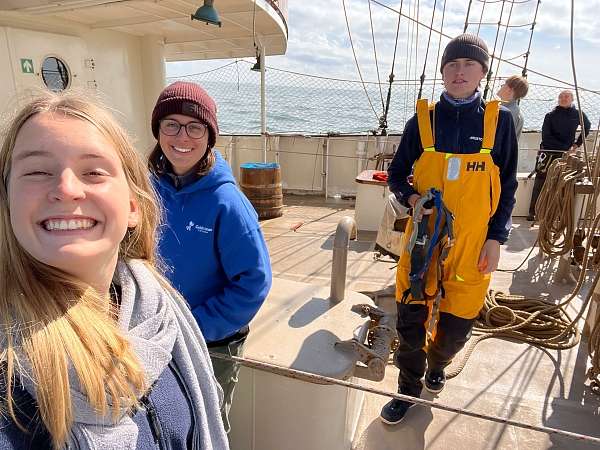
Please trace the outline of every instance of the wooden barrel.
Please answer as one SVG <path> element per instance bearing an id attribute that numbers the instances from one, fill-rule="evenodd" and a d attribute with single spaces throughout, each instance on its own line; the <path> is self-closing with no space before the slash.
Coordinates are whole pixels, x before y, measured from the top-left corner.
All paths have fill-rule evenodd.
<path id="1" fill-rule="evenodd" d="M 240 186 L 242 191 L 247 197 L 254 207 L 258 214 L 260 220 L 274 218 L 282 216 L 283 212 L 283 199 L 280 167 L 278 163 L 245 163 L 240 166 Z"/>

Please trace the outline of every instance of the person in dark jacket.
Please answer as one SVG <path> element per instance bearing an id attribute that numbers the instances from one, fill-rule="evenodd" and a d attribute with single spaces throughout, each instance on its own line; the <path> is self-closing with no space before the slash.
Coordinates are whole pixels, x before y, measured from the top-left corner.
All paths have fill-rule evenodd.
<path id="1" fill-rule="evenodd" d="M 149 167 L 154 175 L 153 179 L 166 213 L 166 225 L 161 235 L 159 246 L 159 253 L 171 270 L 168 274 L 170 280 L 188 301 L 207 342 L 210 351 L 227 355 L 241 356 L 251 321 L 267 296 L 271 285 L 271 270 L 268 252 L 254 208 L 237 186 L 228 164 L 214 148 L 218 134 L 217 109 L 214 100 L 197 84 L 188 82 L 175 82 L 165 88 L 159 96 L 152 114 L 152 132 L 158 141 L 149 158 Z M 240 365 L 217 358 L 212 358 L 215 374 L 223 389 L 225 398 L 222 413 L 226 431 L 230 430 L 228 415 Z"/>
<path id="2" fill-rule="evenodd" d="M 187 304 L 156 268 L 156 231 L 161 212 L 144 163 L 115 119 L 105 109 L 76 94 L 48 92 L 29 101 L 11 120 L 0 153 L 2 180 L 0 195 L 0 280 L 0 448 L 4 450 L 48 449 L 109 450 L 227 450 L 229 446 L 220 413 L 221 393 L 211 367 L 207 346 Z"/>
<path id="3" fill-rule="evenodd" d="M 423 295 L 412 295 L 417 292 L 409 275 L 413 269 L 425 270 L 425 265 L 413 268 L 413 256 L 404 250 L 398 265 L 396 283 L 398 347 L 394 355 L 394 361 L 399 370 L 398 393 L 419 398 L 423 384 L 428 391 L 436 393 L 442 390 L 446 381 L 444 369 L 467 341 L 475 319 L 483 305 L 491 274 L 497 268 L 501 244 L 507 241 L 510 215 L 515 202 L 517 158 L 518 146 L 510 112 L 496 101 L 484 102 L 478 88 L 488 69 L 489 57 L 485 42 L 475 35 L 463 34 L 450 41 L 444 51 L 441 68 L 445 89 L 438 103 L 429 106 L 426 99 L 417 102 L 417 114 L 407 122 L 398 148 L 388 170 L 390 189 L 405 206 L 412 208 L 425 201 L 421 198 L 433 189 L 441 192 L 442 200 L 454 217 L 454 239 L 450 244 L 445 237 L 434 249 L 428 270 L 422 273 Z M 403 420 L 413 402 L 394 399 L 383 407 L 380 417 L 385 424 L 396 424 Z M 439 315 L 435 337 L 426 343 L 427 331 L 434 327 L 428 324 L 429 307 L 433 298 L 439 299 Z M 433 240 L 435 219 L 440 212 L 425 206 L 413 220 L 422 221 L 421 214 L 430 216 L 427 234 Z M 443 271 L 437 269 L 438 259 L 443 258 L 441 248 L 449 245 L 449 251 L 443 263 Z M 411 220 L 405 233 L 406 249 L 414 227 Z M 407 179 L 413 173 L 412 185 Z"/>
<path id="4" fill-rule="evenodd" d="M 546 114 L 543 122 L 542 131 L 541 151 L 538 152 L 535 169 L 535 178 L 529 210 L 528 221 L 535 221 L 535 206 L 546 179 L 547 169 L 554 160 L 560 158 L 567 151 L 575 150 L 582 145 L 583 140 L 590 132 L 591 124 L 586 114 L 582 111 L 583 121 L 582 131 L 575 140 L 576 131 L 580 125 L 580 117 L 579 112 L 573 104 L 573 95 L 571 91 L 565 90 L 559 94 L 558 105 L 551 112 Z"/>

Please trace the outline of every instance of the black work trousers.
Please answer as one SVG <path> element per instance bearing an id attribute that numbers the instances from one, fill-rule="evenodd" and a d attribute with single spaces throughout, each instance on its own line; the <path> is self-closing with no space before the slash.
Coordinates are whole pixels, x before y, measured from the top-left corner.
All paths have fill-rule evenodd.
<path id="1" fill-rule="evenodd" d="M 394 355 L 394 362 L 399 371 L 398 382 L 399 386 L 398 393 L 419 397 L 422 389 L 421 378 L 425 375 L 426 364 L 429 369 L 442 369 L 449 365 L 455 355 L 462 349 L 469 338 L 475 319 L 464 319 L 448 313 L 440 312 L 435 339 L 426 352 L 424 348 L 426 339 L 426 323 L 428 316 L 428 309 L 426 305 L 397 303 L 398 318 L 396 327 L 398 332 L 399 345 Z"/>
<path id="2" fill-rule="evenodd" d="M 532 190 L 532 195 L 529 207 L 529 216 L 535 216 L 535 206 L 545 182 L 546 178 L 546 172 L 536 172 L 534 183 Z"/>

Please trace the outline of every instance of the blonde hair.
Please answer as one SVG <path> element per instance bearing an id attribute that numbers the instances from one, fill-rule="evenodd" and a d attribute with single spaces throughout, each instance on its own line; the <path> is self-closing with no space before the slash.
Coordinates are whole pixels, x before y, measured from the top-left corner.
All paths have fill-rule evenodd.
<path id="1" fill-rule="evenodd" d="M 12 392 L 16 376 L 30 376 L 34 382 L 40 415 L 56 449 L 64 447 L 74 418 L 69 381 L 69 368 L 73 369 L 90 405 L 101 415 L 111 413 L 115 421 L 123 410 L 135 407 L 139 396 L 147 389 L 143 368 L 116 322 L 116 314 L 107 298 L 75 278 L 55 268 L 35 260 L 19 244 L 11 227 L 8 194 L 8 183 L 15 140 L 23 124 L 34 115 L 41 113 L 63 114 L 92 124 L 112 143 L 121 161 L 129 187 L 138 204 L 140 219 L 136 227 L 128 231 L 120 244 L 119 257 L 124 259 L 133 258 L 144 260 L 151 269 L 155 267 L 156 231 L 161 213 L 145 167 L 125 132 L 110 113 L 81 94 L 56 94 L 48 92 L 28 102 L 9 123 L 0 152 L 0 165 L 3 181 L 0 185 L 0 334 L 5 339 L 0 345 L 0 381 L 6 384 L 6 398 L 0 399 L 0 411 L 7 411 L 18 426 L 25 430 L 17 420 Z"/>

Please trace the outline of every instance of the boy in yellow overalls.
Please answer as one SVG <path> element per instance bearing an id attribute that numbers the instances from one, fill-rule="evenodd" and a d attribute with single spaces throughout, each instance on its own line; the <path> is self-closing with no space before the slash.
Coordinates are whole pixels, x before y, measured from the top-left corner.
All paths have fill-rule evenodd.
<path id="1" fill-rule="evenodd" d="M 429 106 L 425 99 L 417 102 L 417 114 L 407 122 L 400 144 L 388 171 L 390 189 L 406 207 L 422 205 L 421 197 L 433 189 L 439 192 L 444 205 L 453 217 L 453 242 L 445 238 L 435 247 L 428 268 L 422 277 L 424 287 L 421 299 L 411 291 L 411 256 L 407 251 L 401 256 L 397 272 L 397 298 L 399 346 L 394 356 L 395 365 L 399 368 L 398 393 L 419 397 L 423 386 L 431 392 L 441 392 L 446 381 L 444 369 L 468 339 L 475 319 L 483 304 L 491 273 L 497 269 L 501 244 L 508 238 L 509 224 L 517 184 L 516 175 L 518 146 L 511 114 L 496 101 L 483 102 L 478 87 L 490 67 L 486 43 L 475 35 L 463 34 L 450 41 L 444 51 L 441 68 L 445 90 L 437 104 Z M 414 403 L 394 399 L 385 405 L 381 412 L 381 420 L 389 425 L 399 423 Z M 432 342 L 426 345 L 427 323 L 430 308 L 437 292 L 440 296 L 437 328 Z M 428 216 L 429 237 L 433 235 L 438 210 L 425 204 L 420 213 Z M 409 223 L 405 235 L 407 239 L 411 237 L 413 225 Z M 440 251 L 445 248 L 445 259 L 439 261 Z M 406 179 L 412 172 L 414 176 L 412 186 Z"/>

